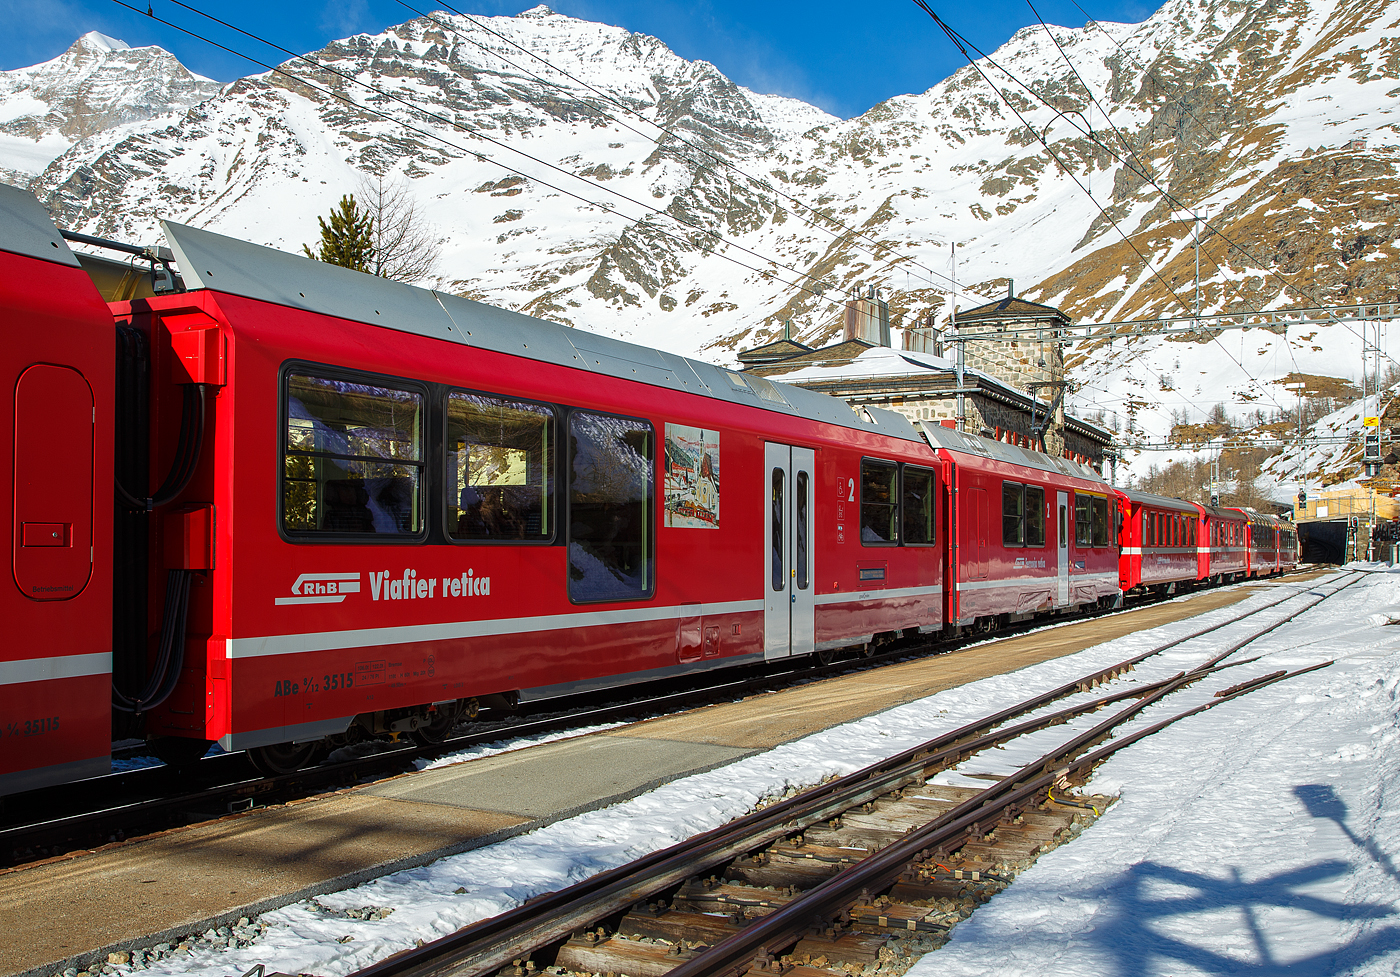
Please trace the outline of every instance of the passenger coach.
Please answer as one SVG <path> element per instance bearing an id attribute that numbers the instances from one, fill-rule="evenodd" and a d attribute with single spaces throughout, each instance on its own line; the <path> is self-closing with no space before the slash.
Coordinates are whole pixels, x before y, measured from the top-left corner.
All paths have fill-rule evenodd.
<path id="1" fill-rule="evenodd" d="M 179 225 L 162 225 L 186 289 L 106 305 L 33 196 L 2 188 L 4 306 L 14 323 L 4 355 L 17 393 L 5 460 L 15 459 L 14 589 L 5 600 L 12 630 L 0 667 L 0 693 L 31 731 L 0 754 L 0 793 L 106 770 L 114 704 L 122 731 L 145 733 L 160 754 L 179 761 L 202 753 L 209 741 L 249 753 L 265 771 L 289 770 L 360 734 L 410 734 L 432 741 L 475 708 L 742 662 L 865 645 L 945 625 L 939 544 L 947 510 L 938 460 L 908 420 L 879 410 L 862 419 L 836 399 L 431 291 L 402 285 Z"/>
<path id="2" fill-rule="evenodd" d="M 1201 521 L 1201 508 L 1194 503 L 1134 490 L 1120 490 L 1123 522 L 1122 536 L 1121 585 L 1125 593 L 1142 592 L 1153 589 L 1165 593 L 1173 593 L 1181 586 L 1191 586 L 1204 576 L 1198 554 L 1198 538 Z"/>
<path id="3" fill-rule="evenodd" d="M 989 632 L 1040 613 L 1072 611 L 1091 606 L 1111 606 L 1120 602 L 1118 541 L 1114 513 L 1116 492 L 1092 470 L 1071 460 L 965 434 L 939 425 L 922 424 L 925 436 L 934 449 L 957 504 L 953 506 L 955 547 L 951 550 L 948 621 L 956 625 Z"/>

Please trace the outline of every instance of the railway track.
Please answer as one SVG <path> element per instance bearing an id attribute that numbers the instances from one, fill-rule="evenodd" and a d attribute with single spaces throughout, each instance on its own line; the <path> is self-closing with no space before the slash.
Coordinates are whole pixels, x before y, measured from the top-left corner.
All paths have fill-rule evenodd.
<path id="1" fill-rule="evenodd" d="M 361 970 L 354 977 L 474 977 L 478 975 L 601 974 L 641 977 L 722 977 L 781 973 L 790 977 L 826 977 L 831 974 L 900 974 L 922 953 L 941 944 L 952 927 L 1044 852 L 1077 834 L 1112 799 L 1076 794 L 1095 766 L 1117 751 L 1172 724 L 1261 688 L 1329 664 L 1244 677 L 1192 707 L 1107 741 L 1117 730 L 1175 693 L 1253 662 L 1226 660 L 1364 577 L 1358 572 L 1321 592 L 1291 594 L 1168 642 L 932 739 L 872 766 L 751 813 L 746 817 Z M 1132 684 L 1120 681 L 1139 664 L 1172 648 L 1209 637 L 1291 601 L 1298 603 L 1211 652 L 1194 667 L 1156 682 Z M 1035 736 L 1035 758 L 981 790 L 932 782 L 987 749 L 1014 743 Z M 1070 735 L 1042 749 L 1047 730 L 1068 725 Z M 1088 717 L 1118 706 L 1098 723 Z M 1075 701 L 1051 711 L 1051 705 L 1069 697 Z"/>
<path id="2" fill-rule="evenodd" d="M 7 798 L 0 830 L 0 851 L 6 864 L 16 865 L 77 850 L 87 850 L 143 834 L 340 789 L 410 771 L 417 762 L 507 738 L 535 736 L 648 717 L 709 702 L 722 701 L 790 685 L 945 652 L 990 637 L 975 635 L 955 640 L 921 640 L 917 645 L 903 644 L 854 659 L 812 664 L 811 658 L 759 664 L 726 670 L 722 682 L 670 679 L 633 687 L 636 696 L 598 706 L 595 694 L 561 697 L 540 704 L 551 711 L 543 715 L 516 717 L 486 728 L 474 728 L 433 745 L 397 744 L 371 754 L 272 777 L 255 774 L 243 754 L 214 755 L 178 771 L 165 767 L 144 768 Z M 1000 631 L 989 640 L 1004 640 L 1045 626 L 1043 622 L 1029 622 Z"/>

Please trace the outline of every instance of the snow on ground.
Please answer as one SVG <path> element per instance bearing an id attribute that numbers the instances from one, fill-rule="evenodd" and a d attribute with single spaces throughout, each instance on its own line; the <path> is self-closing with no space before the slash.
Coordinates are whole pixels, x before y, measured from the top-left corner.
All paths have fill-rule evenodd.
<path id="1" fill-rule="evenodd" d="M 1267 672 L 1337 659 L 1335 665 L 1223 704 L 1126 749 L 1098 770 L 1091 789 L 1123 797 L 1079 839 L 1044 856 L 1012 886 L 955 929 L 951 943 L 916 966 L 915 977 L 967 974 L 1382 974 L 1400 969 L 1400 874 L 1388 853 L 1400 850 L 1399 763 L 1392 748 L 1400 712 L 1400 631 L 1382 623 L 1400 600 L 1400 573 L 1376 572 L 1235 656 L 1264 659 L 1227 670 L 1146 710 L 1139 722 L 1152 723 L 1210 699 L 1214 691 Z M 289 973 L 342 974 L 710 828 L 750 811 L 760 799 L 845 774 L 1009 704 L 1285 595 L 1327 592 L 1340 577 L 1305 584 L 1283 581 L 1235 606 L 1118 639 L 1074 655 L 960 687 L 810 736 L 720 769 L 680 780 L 629 801 L 560 822 L 516 838 L 268 913 L 265 933 L 252 946 L 220 951 L 201 939 L 193 950 L 152 962 L 150 974 L 228 975 L 259 965 Z M 1250 620 L 1147 660 L 1129 678 L 1152 682 L 1199 663 L 1248 632 Z M 1067 735 L 1064 727 L 1018 741 L 968 763 L 967 773 L 1006 773 L 1030 761 Z M 392 909 L 381 919 L 347 919 L 345 912 Z M 1083 729 L 1104 719 L 1102 712 L 1069 726 Z M 1284 607 L 1262 612 L 1263 621 L 1284 616 Z M 951 772 L 939 780 L 970 782 Z"/>

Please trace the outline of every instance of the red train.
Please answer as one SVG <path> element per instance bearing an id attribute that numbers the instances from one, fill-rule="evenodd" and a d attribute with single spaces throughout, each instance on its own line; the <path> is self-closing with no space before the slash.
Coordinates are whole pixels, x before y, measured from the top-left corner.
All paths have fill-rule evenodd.
<path id="1" fill-rule="evenodd" d="M 10 469 L 14 585 L 0 600 L 12 637 L 0 652 L 0 795 L 106 772 L 113 738 L 142 737 L 172 762 L 196 756 L 213 740 L 273 772 L 305 764 L 326 748 L 363 735 L 404 734 L 435 740 L 475 709 L 741 662 L 872 646 L 923 631 L 989 630 L 1026 617 L 1116 603 L 1130 586 L 1119 557 L 1119 512 L 1133 522 L 1128 498 L 1081 465 L 873 410 L 861 418 L 836 399 L 431 291 L 417 289 L 175 224 L 164 225 L 171 252 L 147 251 L 151 272 L 72 253 L 36 199 L 0 186 L 0 283 L 10 333 L 0 362 L 16 394 L 0 454 Z M 1245 536 L 1268 517 L 1195 508 L 1200 526 L 1240 522 Z M 1286 532 L 1272 524 L 1270 573 L 1288 564 Z M 1252 572 L 1267 572 L 1264 549 L 1249 550 Z M 97 284 L 131 297 L 105 303 Z"/>

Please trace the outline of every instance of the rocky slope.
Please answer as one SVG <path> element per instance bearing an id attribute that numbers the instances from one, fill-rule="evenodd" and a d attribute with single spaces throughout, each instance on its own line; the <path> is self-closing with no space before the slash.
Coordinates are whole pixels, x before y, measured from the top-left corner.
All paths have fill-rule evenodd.
<path id="1" fill-rule="evenodd" d="M 407 182 L 444 240 L 439 284 L 478 298 L 714 360 L 773 337 L 789 317 L 806 343 L 826 342 L 839 330 L 839 296 L 857 283 L 880 283 L 890 296 L 895 320 L 945 305 L 950 243 L 958 243 L 958 278 L 991 295 L 1016 280 L 1021 294 L 1090 321 L 1184 312 L 1195 304 L 1191 213 L 1209 217 L 1201 245 L 1202 311 L 1390 300 L 1396 291 L 1396 93 L 1400 91 L 1400 10 L 1379 0 L 1170 0 L 1143 24 L 1023 29 L 981 66 L 1006 95 L 1005 101 L 969 66 L 924 93 L 893 98 L 855 119 L 840 121 L 798 101 L 745 91 L 705 62 L 685 62 L 656 39 L 535 9 L 513 18 L 422 17 L 379 34 L 341 40 L 278 73 L 245 78 L 177 114 L 104 127 L 92 112 L 64 140 L 84 136 L 31 181 L 63 225 L 127 239 L 150 240 L 159 215 L 293 250 L 314 237 L 315 219 L 367 172 Z M 1292 373 L 1355 378 L 1361 341 L 1346 325 L 1276 334 L 1254 330 L 1195 344 L 1146 340 L 1078 351 L 1076 409 L 1104 416 L 1144 443 L 1168 432 L 1172 411 L 1209 412 L 1213 403 L 1287 405 L 1276 380 Z M 0 75 L 0 118 L 20 119 L 14 78 Z M 153 111 L 210 93 L 188 87 Z"/>
<path id="2" fill-rule="evenodd" d="M 58 58 L 32 67 L 0 73 L 0 179 L 13 184 L 25 183 L 43 170 L 51 161 L 87 137 L 137 124 L 181 110 L 218 93 L 220 84 L 191 73 L 172 55 L 157 47 L 131 48 L 123 42 L 92 31 L 82 36 Z"/>

